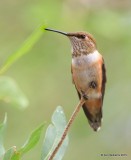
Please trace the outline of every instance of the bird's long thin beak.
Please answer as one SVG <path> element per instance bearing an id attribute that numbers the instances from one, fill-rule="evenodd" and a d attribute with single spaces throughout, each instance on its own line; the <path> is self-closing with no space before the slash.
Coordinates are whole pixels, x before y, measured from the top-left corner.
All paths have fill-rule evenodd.
<path id="1" fill-rule="evenodd" d="M 66 36 L 67 36 L 67 33 L 56 30 L 47 28 L 45 28 L 45 30 L 55 32 L 62 34 Z"/>

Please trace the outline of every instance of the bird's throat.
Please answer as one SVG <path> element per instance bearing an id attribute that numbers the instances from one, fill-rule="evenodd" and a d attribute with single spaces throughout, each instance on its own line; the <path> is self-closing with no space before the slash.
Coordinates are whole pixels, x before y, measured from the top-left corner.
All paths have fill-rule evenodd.
<path id="1" fill-rule="evenodd" d="M 87 55 L 92 54 L 96 51 L 94 48 L 87 48 L 89 49 L 81 48 L 73 48 L 72 51 L 72 57 L 77 57 L 85 55 L 89 56 Z"/>

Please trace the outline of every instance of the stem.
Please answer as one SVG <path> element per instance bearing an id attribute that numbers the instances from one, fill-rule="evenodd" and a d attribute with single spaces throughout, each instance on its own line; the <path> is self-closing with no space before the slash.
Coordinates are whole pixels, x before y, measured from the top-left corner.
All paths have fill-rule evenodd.
<path id="1" fill-rule="evenodd" d="M 85 99 L 82 97 L 79 102 L 75 109 L 68 122 L 66 127 L 65 128 L 61 138 L 59 142 L 50 156 L 48 160 L 53 160 L 54 157 L 58 151 L 61 146 L 63 142 L 66 137 L 67 134 L 70 127 L 77 115 L 81 107 L 85 102 Z"/>

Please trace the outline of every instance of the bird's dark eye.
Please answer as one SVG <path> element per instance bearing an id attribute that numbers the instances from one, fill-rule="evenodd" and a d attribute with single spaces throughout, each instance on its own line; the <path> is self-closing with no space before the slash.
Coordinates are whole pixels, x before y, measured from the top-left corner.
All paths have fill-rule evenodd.
<path id="1" fill-rule="evenodd" d="M 78 39 L 85 39 L 86 35 L 80 35 L 76 37 L 80 38 Z"/>

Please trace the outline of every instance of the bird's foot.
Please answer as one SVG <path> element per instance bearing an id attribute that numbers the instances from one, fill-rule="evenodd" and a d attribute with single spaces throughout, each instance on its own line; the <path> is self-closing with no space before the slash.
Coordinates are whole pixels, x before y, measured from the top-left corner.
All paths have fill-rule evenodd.
<path id="1" fill-rule="evenodd" d="M 81 92 L 82 97 L 86 100 L 88 100 L 88 96 L 82 91 Z"/>
<path id="2" fill-rule="evenodd" d="M 89 85 L 91 89 L 92 87 L 94 90 L 97 86 L 97 83 L 95 81 L 91 81 Z"/>

